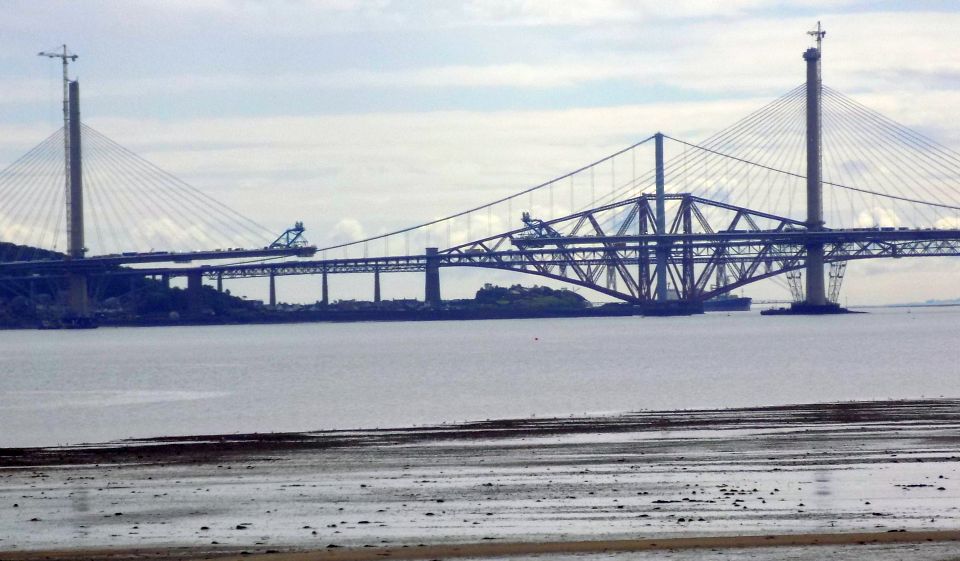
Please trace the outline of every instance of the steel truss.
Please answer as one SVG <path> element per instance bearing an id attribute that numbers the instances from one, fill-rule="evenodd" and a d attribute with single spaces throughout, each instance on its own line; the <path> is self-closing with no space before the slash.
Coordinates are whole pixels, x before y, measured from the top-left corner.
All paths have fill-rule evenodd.
<path id="1" fill-rule="evenodd" d="M 944 256 L 960 256 L 960 230 L 885 228 L 808 231 L 802 221 L 685 194 L 666 195 L 664 203 L 667 217 L 665 232 L 656 231 L 656 197 L 647 194 L 547 221 L 525 217 L 524 227 L 439 251 L 438 262 L 440 267 L 473 267 L 497 269 L 536 275 L 582 286 L 628 302 L 651 301 L 657 276 L 665 270 L 673 298 L 687 301 L 704 300 L 760 280 L 801 270 L 805 263 L 807 243 L 824 243 L 827 264 L 861 259 Z M 82 266 L 87 273 L 185 276 L 199 275 L 214 279 L 316 274 L 424 272 L 427 264 L 426 254 L 401 256 L 174 267 L 98 270 L 89 268 L 92 260 L 64 261 L 48 274 L 64 273 Z"/>

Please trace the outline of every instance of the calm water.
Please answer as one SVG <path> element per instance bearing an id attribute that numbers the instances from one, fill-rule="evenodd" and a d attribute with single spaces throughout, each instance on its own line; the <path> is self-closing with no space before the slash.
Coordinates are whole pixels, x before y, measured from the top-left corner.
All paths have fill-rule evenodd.
<path id="1" fill-rule="evenodd" d="M 393 426 L 533 415 L 559 415 L 669 408 L 716 407 L 882 398 L 960 397 L 960 308 L 876 309 L 869 314 L 824 318 L 764 318 L 755 313 L 713 314 L 688 318 L 603 318 L 454 322 L 323 324 L 0 332 L 0 446 L 51 445 L 144 436 Z"/>

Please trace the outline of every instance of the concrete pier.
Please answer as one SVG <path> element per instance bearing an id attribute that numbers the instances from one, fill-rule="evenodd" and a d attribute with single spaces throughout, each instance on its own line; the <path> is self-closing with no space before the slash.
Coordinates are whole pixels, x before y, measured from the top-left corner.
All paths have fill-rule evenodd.
<path id="1" fill-rule="evenodd" d="M 440 306 L 442 302 L 440 288 L 439 261 L 438 248 L 432 247 L 425 250 L 426 259 L 425 284 L 425 301 L 426 305 L 434 307 Z"/>
<path id="2" fill-rule="evenodd" d="M 277 303 L 276 290 L 276 277 L 275 273 L 271 272 L 269 276 L 269 305 L 271 308 L 276 307 Z"/>
<path id="3" fill-rule="evenodd" d="M 202 275 L 198 272 L 187 274 L 187 290 L 188 310 L 192 313 L 199 313 L 202 306 Z"/>
<path id="4" fill-rule="evenodd" d="M 322 280 L 322 284 L 321 305 L 325 307 L 329 305 L 329 297 L 328 278 L 328 274 L 325 268 L 321 274 Z"/>
<path id="5" fill-rule="evenodd" d="M 378 267 L 374 272 L 374 303 L 380 304 L 381 300 L 381 284 L 380 271 Z"/>

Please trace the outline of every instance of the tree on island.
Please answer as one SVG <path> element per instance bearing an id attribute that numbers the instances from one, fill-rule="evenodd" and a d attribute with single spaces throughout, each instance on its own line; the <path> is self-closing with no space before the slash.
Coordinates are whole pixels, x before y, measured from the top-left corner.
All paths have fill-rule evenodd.
<path id="1" fill-rule="evenodd" d="M 564 289 L 554 289 L 544 286 L 525 287 L 518 284 L 506 288 L 486 283 L 475 295 L 474 304 L 480 307 L 508 307 L 520 309 L 554 310 L 582 309 L 591 307 L 590 302 L 582 296 L 570 290 Z"/>

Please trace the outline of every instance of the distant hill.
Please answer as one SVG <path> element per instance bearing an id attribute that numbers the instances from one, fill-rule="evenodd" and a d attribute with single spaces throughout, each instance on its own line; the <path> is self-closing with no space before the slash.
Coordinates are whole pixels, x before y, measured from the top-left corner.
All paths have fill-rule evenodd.
<path id="1" fill-rule="evenodd" d="M 228 321 L 232 318 L 245 318 L 252 313 L 252 304 L 225 291 L 221 293 L 208 286 L 203 287 L 198 307 L 193 308 L 185 290 L 178 288 L 169 288 L 160 282 L 140 276 L 117 275 L 102 277 L 92 277 L 89 284 L 94 313 L 103 324 L 138 322 L 147 324 L 168 322 L 181 317 L 201 316 L 205 318 L 220 318 Z M 0 279 L 0 327 L 33 327 L 42 321 L 56 321 L 66 313 L 63 304 L 63 281 L 55 278 L 21 278 L 6 280 Z M 32 247 L 0 242 L 0 262 L 65 258 L 62 253 Z"/>
<path id="2" fill-rule="evenodd" d="M 60 259 L 66 256 L 63 253 L 27 246 L 4 242 L 0 242 L 0 262 L 47 259 Z"/>

